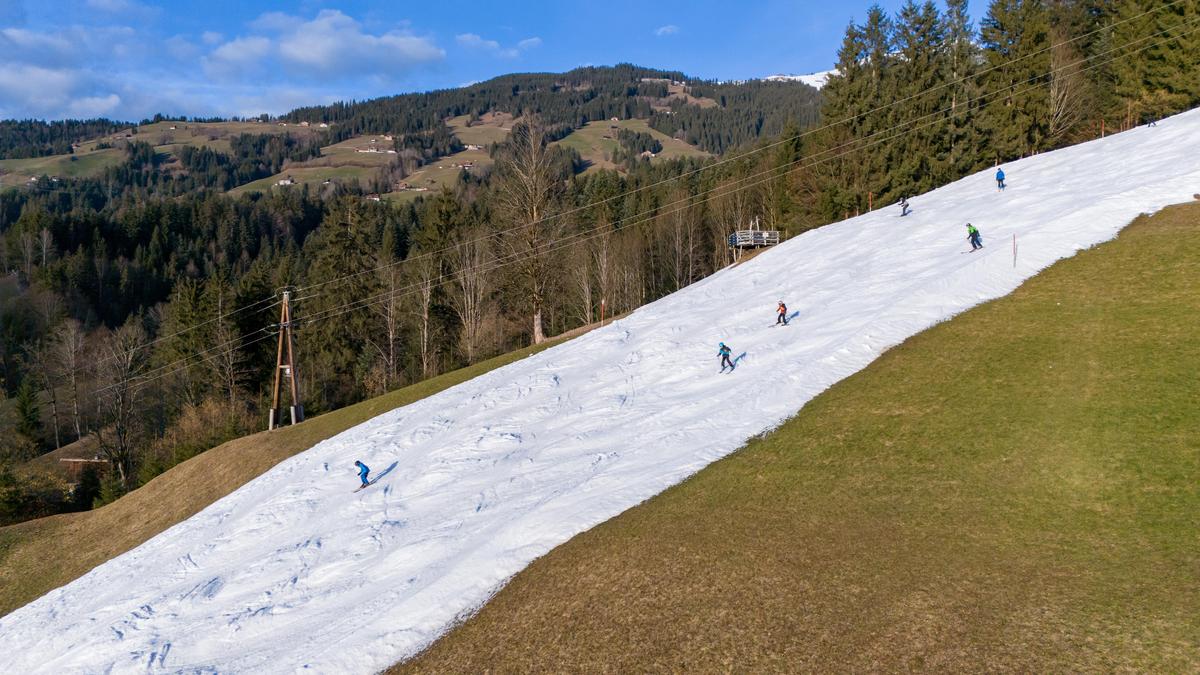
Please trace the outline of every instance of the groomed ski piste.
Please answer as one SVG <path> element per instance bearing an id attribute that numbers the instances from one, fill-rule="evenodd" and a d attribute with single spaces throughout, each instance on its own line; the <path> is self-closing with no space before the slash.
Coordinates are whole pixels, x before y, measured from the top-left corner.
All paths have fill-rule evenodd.
<path id="1" fill-rule="evenodd" d="M 806 233 L 584 336 L 364 423 L 282 463 L 188 520 L 0 620 L 0 671 L 14 673 L 177 672 L 276 672 L 371 673 L 413 655 L 482 603 L 528 563 L 575 535 L 661 492 L 790 417 L 822 390 L 867 366 L 888 347 L 979 303 L 1004 295 L 1054 261 L 1111 238 L 1137 215 L 1192 198 L 1200 187 L 1200 112 L 1194 111 L 1102 140 L 1005 164 L 1009 188 L 998 193 L 990 169 L 911 200 L 910 216 L 890 207 Z M 740 359 L 733 373 L 718 374 L 717 342 L 725 341 Z M 356 495 L 355 459 L 366 461 L 380 481 Z M 773 327 L 775 303 L 782 298 L 797 315 L 788 327 Z M 964 224 L 969 221 L 981 230 L 986 248 L 970 254 Z"/>

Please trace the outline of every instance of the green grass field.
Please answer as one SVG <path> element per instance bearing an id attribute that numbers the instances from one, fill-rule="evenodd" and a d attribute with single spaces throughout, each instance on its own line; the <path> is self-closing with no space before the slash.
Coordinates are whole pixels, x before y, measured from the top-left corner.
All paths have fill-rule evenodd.
<path id="1" fill-rule="evenodd" d="M 663 149 L 652 161 L 663 161 L 683 157 L 709 157 L 712 156 L 680 140 L 673 139 L 662 133 L 649 127 L 645 120 L 631 119 L 614 122 L 610 121 L 589 122 L 556 143 L 577 150 L 584 159 L 590 163 L 587 171 L 617 168 L 609 159 L 618 146 L 615 127 L 648 133 L 661 142 Z"/>
<path id="2" fill-rule="evenodd" d="M 92 511 L 59 515 L 0 528 L 0 616 L 78 577 L 102 563 L 137 546 L 171 526 L 186 519 L 283 460 L 309 448 L 319 442 L 389 410 L 406 405 L 550 347 L 586 331 L 581 328 L 535 347 L 522 349 L 397 390 L 388 394 L 307 420 L 301 424 L 236 439 L 212 449 L 173 468 L 111 504 Z"/>
<path id="3" fill-rule="evenodd" d="M 294 165 L 277 174 L 242 185 L 232 189 L 227 193 L 235 196 L 252 192 L 265 192 L 271 189 L 299 189 L 301 184 L 306 184 L 313 188 L 319 186 L 327 180 L 336 181 L 360 181 L 367 182 L 377 174 L 379 167 L 346 165 L 330 166 L 316 166 Z M 290 176 L 297 184 L 289 186 L 277 186 L 277 181 Z"/>
<path id="4" fill-rule="evenodd" d="M 1200 206 L 1193 203 L 1137 220 L 1116 239 L 1053 266 L 1012 293 L 919 334 L 813 400 L 793 419 L 671 490 L 564 544 L 523 571 L 475 615 L 398 672 L 885 671 L 1196 672 L 1200 663 L 1200 341 L 1195 334 L 1200 308 Z"/>
<path id="5" fill-rule="evenodd" d="M 303 136 L 316 135 L 320 130 L 315 127 L 281 126 L 276 124 L 245 122 L 193 123 L 187 122 L 159 122 L 138 127 L 138 133 L 126 140 L 125 129 L 115 134 L 82 142 L 74 154 L 58 155 L 37 158 L 0 160 L 0 187 L 24 186 L 30 177 L 51 176 L 74 178 L 97 176 L 107 167 L 118 165 L 125 160 L 124 144 L 129 140 L 150 143 L 159 153 L 172 155 L 184 146 L 206 146 L 220 152 L 230 153 L 229 137 L 243 133 L 258 134 L 288 133 Z M 108 142 L 115 147 L 96 150 L 100 142 Z"/>
<path id="6" fill-rule="evenodd" d="M 121 163 L 124 159 L 124 151 L 117 149 L 105 149 L 97 151 L 80 151 L 73 155 L 57 155 L 37 158 L 0 160 L 0 186 L 11 187 L 25 185 L 30 177 L 51 176 L 69 178 L 76 178 L 97 175 L 106 168 Z"/>
<path id="7" fill-rule="evenodd" d="M 490 144 L 502 142 L 507 136 L 514 120 L 510 114 L 488 114 L 471 126 L 467 126 L 468 116 L 464 115 L 448 119 L 447 124 L 462 143 L 486 146 Z"/>
<path id="8" fill-rule="evenodd" d="M 476 171 L 492 166 L 493 162 L 486 150 L 465 150 L 436 160 L 412 173 L 404 181 L 414 188 L 427 188 L 428 192 L 411 190 L 393 192 L 386 195 L 387 199 L 397 202 L 414 199 L 418 196 L 427 196 L 455 183 L 461 171 L 462 163 L 473 163 Z"/>

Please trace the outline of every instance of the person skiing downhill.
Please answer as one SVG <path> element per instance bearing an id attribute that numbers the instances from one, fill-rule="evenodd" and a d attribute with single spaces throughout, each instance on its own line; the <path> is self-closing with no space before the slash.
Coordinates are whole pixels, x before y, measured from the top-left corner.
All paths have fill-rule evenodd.
<path id="1" fill-rule="evenodd" d="M 778 301 L 777 314 L 777 320 L 776 325 L 782 324 L 786 326 L 788 324 L 787 313 L 787 307 L 782 299 Z"/>
<path id="2" fill-rule="evenodd" d="M 730 358 L 731 353 L 731 349 L 725 345 L 722 341 L 719 345 L 719 349 L 718 354 L 721 358 L 722 367 L 720 372 L 724 372 L 727 367 L 732 371 L 734 369 L 734 365 Z"/>
<path id="3" fill-rule="evenodd" d="M 354 464 L 358 469 L 359 476 L 362 484 L 359 489 L 369 486 L 368 475 L 370 471 L 369 467 L 360 461 L 356 460 Z"/>
<path id="4" fill-rule="evenodd" d="M 1004 182 L 1005 180 L 1005 175 L 1002 168 L 998 168 L 995 177 L 998 187 L 998 191 L 1003 191 L 1006 187 Z"/>
<path id="5" fill-rule="evenodd" d="M 902 196 L 898 204 L 902 210 L 901 217 L 906 216 L 909 212 L 909 205 L 906 196 Z"/>
<path id="6" fill-rule="evenodd" d="M 980 231 L 968 222 L 966 225 L 968 232 L 968 240 L 970 241 L 973 251 L 983 248 Z"/>

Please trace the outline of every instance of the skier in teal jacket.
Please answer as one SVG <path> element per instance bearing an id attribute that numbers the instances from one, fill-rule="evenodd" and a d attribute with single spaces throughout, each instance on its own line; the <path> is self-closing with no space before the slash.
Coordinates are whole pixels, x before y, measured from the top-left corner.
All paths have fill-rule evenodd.
<path id="1" fill-rule="evenodd" d="M 725 345 L 722 341 L 719 345 L 719 349 L 718 354 L 721 358 L 722 368 L 721 367 L 722 373 L 727 367 L 731 370 L 735 367 L 730 358 L 731 353 L 731 349 Z"/>

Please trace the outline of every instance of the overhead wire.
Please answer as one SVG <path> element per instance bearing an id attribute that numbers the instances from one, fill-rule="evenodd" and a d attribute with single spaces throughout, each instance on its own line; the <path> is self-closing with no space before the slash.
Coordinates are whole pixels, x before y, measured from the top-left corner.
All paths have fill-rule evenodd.
<path id="1" fill-rule="evenodd" d="M 856 139 L 816 155 L 803 158 L 739 179 L 732 184 L 720 185 L 702 193 L 664 205 L 638 215 L 647 217 L 637 220 L 621 222 L 626 227 L 691 208 L 699 198 L 717 192 L 712 198 L 719 198 L 766 183 L 792 171 L 818 165 L 881 144 L 917 130 L 942 122 L 941 115 L 952 109 L 948 108 L 915 118 L 904 123 L 875 133 L 862 139 Z M 455 275 L 448 273 L 401 288 L 336 306 L 316 315 L 300 319 L 304 323 L 312 323 L 391 300 L 416 291 L 425 284 L 442 285 Z M 1095 60 L 1094 56 L 1052 68 L 1049 73 L 1040 74 L 965 102 L 965 104 L 977 103 L 983 99 L 1005 95 L 1017 87 L 1033 83 L 1025 91 L 1035 89 L 1038 82 L 1048 75 L 1080 65 L 1089 60 Z M 537 255 L 545 255 L 589 241 L 608 232 L 595 232 L 590 235 L 587 230 L 567 236 L 548 249 L 539 251 Z M 1104 52 L 1122 51 L 1135 44 L 1151 39 L 1178 27 L 1177 25 Z M 519 261 L 521 257 L 510 257 L 509 259 L 499 258 L 483 272 L 489 272 Z M 1114 57 L 1090 65 L 1080 70 L 1085 71 L 1110 63 L 1118 57 Z M 910 129 L 902 128 L 932 117 L 938 118 Z M 736 185 L 756 178 L 763 179 L 744 185 Z M 1138 53 L 1155 45 L 1151 44 L 1132 52 Z M 682 208 L 663 211 L 666 207 L 678 205 Z M 820 154 L 839 151 L 826 158 Z M 889 132 L 887 136 L 875 138 Z"/>
<path id="2" fill-rule="evenodd" d="M 1054 49 L 1110 30 L 1114 27 L 1140 18 L 1152 13 L 1168 9 L 1185 0 L 1171 0 L 1161 5 L 1074 37 L 1057 42 L 1030 53 L 945 82 L 857 114 L 805 130 L 799 133 L 752 149 L 731 157 L 723 158 L 671 177 L 576 207 L 553 213 L 533 221 L 503 230 L 495 230 L 479 237 L 484 240 L 495 238 L 536 225 L 583 211 L 657 187 L 682 180 L 723 165 L 743 160 L 751 156 L 835 127 L 845 124 L 954 85 L 970 80 L 997 69 L 1009 67 L 1026 59 L 1044 54 Z M 430 251 L 422 252 L 404 259 L 374 268 L 363 270 L 299 287 L 302 290 L 311 290 L 372 273 L 388 266 L 401 265 L 447 252 L 450 246 Z"/>
<path id="3" fill-rule="evenodd" d="M 943 121 L 939 118 L 911 129 L 903 128 L 925 119 L 942 115 L 951 109 L 943 109 L 911 120 L 860 139 L 856 139 L 817 154 L 818 160 L 813 162 L 813 156 L 801 158 L 780 166 L 739 179 L 732 184 L 718 185 L 702 193 L 638 214 L 632 217 L 648 216 L 641 220 L 623 221 L 624 227 L 675 213 L 695 205 L 698 199 L 716 192 L 714 197 L 719 198 L 774 180 L 782 175 L 799 169 L 818 165 L 879 144 Z M 403 287 L 333 307 L 312 316 L 299 318 L 294 321 L 301 326 L 312 324 L 353 311 L 391 301 L 417 291 L 422 285 L 442 286 L 453 277 L 454 273 L 448 273 Z M 186 365 L 170 371 L 170 367 L 227 347 L 251 336 L 243 336 L 155 368 L 150 376 L 138 377 L 139 385 L 184 370 L 194 364 Z M 1016 87 L 1037 82 L 1047 76 L 1096 59 L 1094 55 L 1052 69 L 1047 73 L 1034 76 L 1026 80 L 986 94 L 964 104 L 976 103 L 986 98 L 1005 94 Z M 570 235 L 544 251 L 539 251 L 537 255 L 547 255 L 579 244 L 610 233 L 593 228 L 592 234 L 584 231 Z M 1194 20 L 1166 28 L 1156 33 L 1105 51 L 1101 55 L 1124 50 L 1135 44 L 1153 39 L 1181 26 L 1199 23 Z M 498 258 L 482 271 L 486 273 L 519 262 L 524 256 L 519 252 L 506 258 Z M 1085 71 L 1110 63 L 1118 58 L 1114 56 L 1091 64 L 1080 70 Z M 239 346 L 245 347 L 276 335 L 276 332 L 269 332 Z M 1136 54 L 1157 44 L 1152 42 L 1125 56 Z M 683 204 L 682 208 L 666 211 L 661 211 L 663 207 Z M 321 294 L 308 294 L 295 300 L 310 299 Z M 1180 37 L 1200 28 L 1196 26 L 1191 29 L 1173 37 Z M 459 243 L 478 243 L 484 239 L 480 238 Z M 752 183 L 737 185 L 755 178 L 763 178 Z M 278 326 L 269 326 L 259 331 L 271 331 Z M 886 132 L 893 132 L 889 136 L 873 139 Z M 386 270 L 387 266 L 371 269 L 376 272 Z M 839 151 L 827 157 L 820 156 L 833 151 Z M 96 391 L 104 391 L 109 386 Z M 864 144 L 868 139 L 873 142 Z M 249 309 L 252 305 L 242 309 Z"/>

